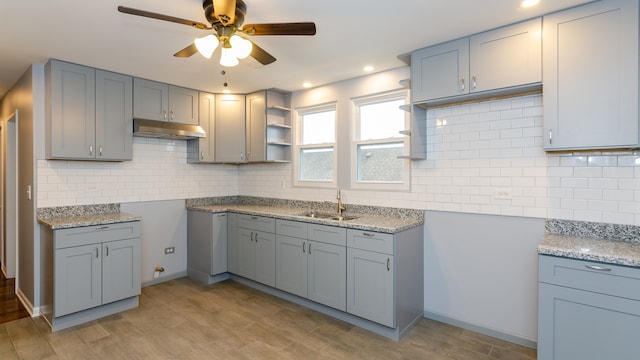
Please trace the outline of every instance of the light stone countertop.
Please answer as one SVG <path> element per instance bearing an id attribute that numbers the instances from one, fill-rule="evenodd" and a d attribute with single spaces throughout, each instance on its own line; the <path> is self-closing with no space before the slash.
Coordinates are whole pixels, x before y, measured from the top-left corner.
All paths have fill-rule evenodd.
<path id="1" fill-rule="evenodd" d="M 637 235 L 638 231 L 637 227 L 622 225 L 603 224 L 582 222 L 574 222 L 559 220 L 548 220 L 547 229 L 558 233 L 546 232 L 538 246 L 538 253 L 542 255 L 548 255 L 627 266 L 640 267 L 640 240 Z"/>
<path id="2" fill-rule="evenodd" d="M 111 212 L 113 213 L 81 214 L 67 215 L 48 217 L 38 217 L 38 223 L 44 225 L 53 230 L 89 226 L 94 226 L 111 224 L 138 221 L 142 220 L 141 216 L 134 215 L 120 212 Z"/>
<path id="3" fill-rule="evenodd" d="M 223 212 L 231 212 L 250 215 L 270 217 L 281 219 L 321 224 L 356 229 L 388 233 L 397 233 L 415 227 L 422 225 L 424 222 L 422 218 L 394 216 L 389 216 L 353 213 L 344 213 L 348 216 L 355 216 L 356 218 L 352 220 L 346 220 L 340 221 L 331 219 L 313 218 L 302 215 L 310 210 L 307 208 L 262 205 L 236 204 L 220 204 L 218 205 L 195 205 L 187 206 L 188 210 L 216 213 Z"/>

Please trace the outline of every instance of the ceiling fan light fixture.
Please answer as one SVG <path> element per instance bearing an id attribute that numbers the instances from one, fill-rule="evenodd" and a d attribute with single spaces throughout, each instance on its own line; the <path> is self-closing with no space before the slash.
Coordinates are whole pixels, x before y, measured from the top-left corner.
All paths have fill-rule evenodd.
<path id="1" fill-rule="evenodd" d="M 250 41 L 243 38 L 237 35 L 233 35 L 229 40 L 232 49 L 237 59 L 243 59 L 247 57 L 251 54 L 252 48 L 252 44 Z"/>
<path id="2" fill-rule="evenodd" d="M 231 47 L 229 48 L 222 47 L 221 52 L 220 65 L 227 67 L 231 67 L 235 66 L 239 64 L 239 61 Z"/>
<path id="3" fill-rule="evenodd" d="M 199 53 L 206 58 L 209 59 L 219 44 L 219 41 L 217 37 L 213 35 L 208 35 L 203 37 L 194 39 L 194 43 Z"/>

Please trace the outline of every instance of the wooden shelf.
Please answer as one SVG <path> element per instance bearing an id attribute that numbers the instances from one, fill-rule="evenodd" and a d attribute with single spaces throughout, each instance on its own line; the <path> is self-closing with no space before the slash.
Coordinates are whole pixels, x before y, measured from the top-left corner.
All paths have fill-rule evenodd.
<path id="1" fill-rule="evenodd" d="M 291 144 L 290 143 L 275 141 L 269 141 L 268 140 L 267 145 L 285 146 L 291 146 Z"/>
<path id="2" fill-rule="evenodd" d="M 274 123 L 270 123 L 266 125 L 268 126 L 267 127 L 279 128 L 286 129 L 291 129 L 291 126 L 289 125 Z"/>

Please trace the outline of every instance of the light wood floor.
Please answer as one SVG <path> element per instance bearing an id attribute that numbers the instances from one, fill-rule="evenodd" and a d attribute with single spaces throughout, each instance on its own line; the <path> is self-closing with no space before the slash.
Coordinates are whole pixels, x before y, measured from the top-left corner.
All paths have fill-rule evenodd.
<path id="1" fill-rule="evenodd" d="M 431 320 L 424 319 L 399 342 L 392 341 L 343 322 L 260 292 L 233 281 L 228 281 L 210 286 L 202 286 L 185 278 L 143 288 L 138 308 L 83 325 L 53 333 L 41 318 L 24 318 L 0 325 L 0 359 L 255 359 L 464 359 L 504 359 L 515 360 L 536 358 L 536 351 Z"/>

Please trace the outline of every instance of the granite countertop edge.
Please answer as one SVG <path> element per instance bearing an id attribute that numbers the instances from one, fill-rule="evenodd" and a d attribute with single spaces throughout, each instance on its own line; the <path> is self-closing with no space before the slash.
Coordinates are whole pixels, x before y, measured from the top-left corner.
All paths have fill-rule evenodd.
<path id="1" fill-rule="evenodd" d="M 37 222 L 52 230 L 63 229 L 87 226 L 95 226 L 129 222 L 142 220 L 141 216 L 120 212 L 114 212 L 110 213 L 92 214 L 44 217 L 38 217 Z"/>
<path id="2" fill-rule="evenodd" d="M 640 267 L 640 242 L 630 242 L 615 240 L 558 234 L 546 233 L 538 245 L 538 254 L 562 257 L 618 265 L 634 267 Z"/>
<path id="3" fill-rule="evenodd" d="M 356 216 L 356 219 L 345 221 L 341 221 L 329 219 L 313 218 L 301 215 L 309 210 L 305 208 L 270 206 L 254 205 L 232 204 L 220 204 L 218 205 L 197 205 L 187 206 L 188 211 L 189 210 L 213 213 L 230 212 L 249 215 L 263 216 L 281 219 L 334 226 L 355 229 L 388 233 L 396 233 L 422 225 L 425 221 L 420 218 L 404 218 L 364 214 L 348 213 L 344 215 Z"/>

